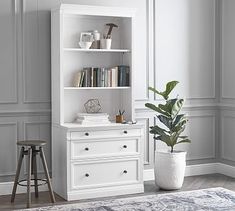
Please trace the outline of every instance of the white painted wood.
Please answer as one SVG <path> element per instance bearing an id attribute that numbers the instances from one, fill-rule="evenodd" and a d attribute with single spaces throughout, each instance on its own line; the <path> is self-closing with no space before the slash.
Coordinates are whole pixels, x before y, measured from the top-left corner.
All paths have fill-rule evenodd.
<path id="1" fill-rule="evenodd" d="M 68 200 L 103 196 L 107 194 L 114 195 L 120 193 L 120 190 L 125 189 L 124 194 L 143 192 L 143 126 L 140 124 L 116 124 L 118 123 L 90 125 L 85 126 L 74 123 L 77 113 L 84 112 L 84 104 L 87 100 L 98 98 L 102 106 L 102 112 L 108 113 L 111 120 L 115 120 L 115 116 L 119 109 L 125 110 L 125 116 L 126 120 L 134 120 L 134 103 L 133 92 L 134 82 L 133 77 L 136 65 L 135 46 L 135 23 L 134 14 L 132 9 L 126 9 L 122 10 L 117 14 L 118 8 L 100 7 L 77 5 L 62 5 L 57 9 L 52 11 L 52 41 L 52 57 L 52 137 L 53 141 L 52 150 L 52 170 L 54 191 L 61 196 Z M 72 88 L 72 80 L 76 71 L 88 66 L 115 66 L 119 64 L 130 65 L 130 87 L 126 87 L 119 89 L 119 87 L 111 88 Z M 80 32 L 86 31 L 92 28 L 102 32 L 103 25 L 108 22 L 115 22 L 119 27 L 119 31 L 114 34 L 112 44 L 114 51 L 106 51 L 105 54 L 100 50 L 87 50 L 88 54 L 81 50 L 77 50 Z M 128 54 L 124 54 L 125 50 L 119 49 L 130 49 Z M 94 192 L 100 193 L 94 197 Z M 70 50 L 64 51 L 65 48 Z M 53 78 L 57 78 L 56 82 Z"/>
<path id="2" fill-rule="evenodd" d="M 140 145 L 139 141 L 141 141 L 137 138 L 127 138 L 123 139 L 115 138 L 117 139 L 112 138 L 114 139 L 97 139 L 89 140 L 89 142 L 85 140 L 73 141 L 71 141 L 71 159 L 77 159 L 92 158 L 113 156 L 130 155 L 138 155 L 140 152 Z M 106 150 L 109 149 L 108 151 Z"/>
<path id="3" fill-rule="evenodd" d="M 82 163 L 73 162 L 71 165 L 71 190 L 77 189 L 79 190 L 87 188 L 100 188 L 108 186 L 123 185 L 131 184 L 135 183 L 139 183 L 139 170 L 140 168 L 138 159 L 124 160 L 116 160 L 110 161 L 110 159 L 107 161 L 102 161 L 91 162 L 87 161 Z"/>
<path id="4" fill-rule="evenodd" d="M 83 89 L 88 90 L 98 90 L 102 89 L 106 90 L 113 89 L 128 89 L 131 87 L 64 87 L 65 90 L 78 90 L 82 89 L 85 90 Z"/>
<path id="5" fill-rule="evenodd" d="M 129 125 L 129 128 L 123 129 L 119 130 L 121 129 L 112 130 L 114 129 L 109 129 L 108 125 L 107 124 L 106 130 L 102 130 L 94 131 L 95 130 L 91 127 L 89 128 L 81 126 L 80 127 L 86 128 L 86 131 L 82 132 L 71 132 L 71 140 L 83 139 L 88 140 L 86 139 L 91 139 L 108 138 L 120 138 L 133 137 L 137 137 L 141 135 L 141 130 L 139 129 L 132 129 Z"/>
<path id="6" fill-rule="evenodd" d="M 101 52 L 106 53 L 126 53 L 131 51 L 127 49 L 89 49 L 73 48 L 64 48 L 64 51 L 72 51 L 79 52 L 83 52 L 90 53 L 95 52 L 99 53 L 97 52 L 103 53 Z"/>

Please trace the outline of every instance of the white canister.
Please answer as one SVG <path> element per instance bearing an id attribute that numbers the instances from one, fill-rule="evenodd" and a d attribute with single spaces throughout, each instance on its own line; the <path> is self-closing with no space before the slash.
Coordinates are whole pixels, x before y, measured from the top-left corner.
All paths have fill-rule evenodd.
<path id="1" fill-rule="evenodd" d="M 95 41 L 100 40 L 100 32 L 99 34 L 98 30 L 94 30 L 93 33 L 92 31 L 93 37 Z"/>
<path id="2" fill-rule="evenodd" d="M 111 45 L 112 39 L 101 39 L 101 49 L 111 49 Z"/>

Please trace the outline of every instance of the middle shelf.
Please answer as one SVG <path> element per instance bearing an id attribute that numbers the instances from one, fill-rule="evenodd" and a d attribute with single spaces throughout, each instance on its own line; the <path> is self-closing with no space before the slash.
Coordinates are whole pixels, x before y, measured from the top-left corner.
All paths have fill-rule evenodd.
<path id="1" fill-rule="evenodd" d="M 64 90 L 105 90 L 116 89 L 114 90 L 121 89 L 128 89 L 131 87 L 127 86 L 122 86 L 124 87 L 64 87 Z"/>

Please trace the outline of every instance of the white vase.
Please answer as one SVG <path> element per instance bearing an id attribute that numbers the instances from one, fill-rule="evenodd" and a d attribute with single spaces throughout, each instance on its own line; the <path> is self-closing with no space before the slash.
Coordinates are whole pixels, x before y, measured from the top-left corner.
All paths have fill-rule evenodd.
<path id="1" fill-rule="evenodd" d="M 111 49 L 111 47 L 112 39 L 101 39 L 100 41 L 101 49 Z"/>
<path id="2" fill-rule="evenodd" d="M 186 164 L 186 152 L 182 151 L 175 151 L 172 153 L 168 151 L 155 151 L 155 164 L 154 168 L 155 174 L 155 181 L 156 185 L 160 187 L 161 189 L 170 190 L 180 189 L 182 186 L 184 179 Z"/>

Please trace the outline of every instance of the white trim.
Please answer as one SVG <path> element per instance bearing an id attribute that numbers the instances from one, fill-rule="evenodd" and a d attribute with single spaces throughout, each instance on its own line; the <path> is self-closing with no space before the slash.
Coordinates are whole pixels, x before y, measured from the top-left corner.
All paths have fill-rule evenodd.
<path id="1" fill-rule="evenodd" d="M 209 174 L 220 173 L 226 175 L 235 177 L 235 171 L 235 167 L 230 167 L 232 166 L 225 167 L 224 164 L 220 163 L 208 163 L 206 164 L 190 165 L 186 167 L 186 169 L 185 176 L 189 176 L 202 175 Z M 144 181 L 147 181 L 154 180 L 154 169 L 146 169 L 148 170 L 144 170 Z M 230 169 L 227 167 L 233 168 L 234 169 Z M 234 172 L 232 171 L 233 170 L 234 170 Z"/>
<path id="2" fill-rule="evenodd" d="M 233 166 L 222 163 L 217 163 L 217 173 L 223 174 L 227 176 L 234 177 L 235 179 L 235 167 Z"/>
<path id="3" fill-rule="evenodd" d="M 14 182 L 3 182 L 1 183 L 0 184 L 0 195 L 8 195 L 12 193 L 12 190 Z M 17 189 L 17 194 L 22 193 L 26 193 L 27 191 L 27 187 L 19 186 L 18 184 Z M 39 191 L 48 191 L 47 185 L 41 185 L 43 186 L 39 186 Z M 34 188 L 32 186 L 31 188 L 31 192 L 34 192 Z"/>

